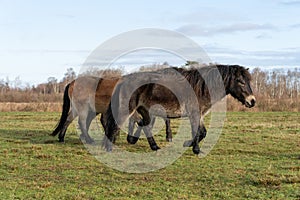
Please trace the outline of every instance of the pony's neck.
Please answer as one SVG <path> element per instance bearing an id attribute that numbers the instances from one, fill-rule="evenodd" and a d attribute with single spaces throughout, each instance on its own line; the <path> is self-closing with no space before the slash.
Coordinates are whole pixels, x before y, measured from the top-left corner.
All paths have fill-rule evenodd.
<path id="1" fill-rule="evenodd" d="M 226 65 L 219 65 L 221 66 L 217 66 L 220 73 L 222 77 L 224 85 L 225 93 L 224 97 L 229 94 L 230 94 L 230 83 L 232 78 L 230 66 Z"/>

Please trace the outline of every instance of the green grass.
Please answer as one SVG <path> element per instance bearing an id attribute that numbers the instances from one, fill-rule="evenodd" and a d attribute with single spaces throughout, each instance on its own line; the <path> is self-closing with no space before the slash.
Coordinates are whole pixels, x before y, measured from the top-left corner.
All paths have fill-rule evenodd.
<path id="1" fill-rule="evenodd" d="M 116 171 L 99 162 L 87 151 L 78 138 L 75 123 L 68 130 L 65 144 L 59 144 L 56 138 L 49 136 L 59 117 L 60 113 L 20 113 L 0 113 L 0 199 L 154 199 L 300 199 L 300 113 L 254 113 L 244 112 L 228 113 L 222 134 L 218 142 L 209 155 L 201 159 L 194 155 L 190 147 L 177 161 L 163 169 L 149 173 L 133 174 Z M 117 142 L 119 146 L 127 148 L 131 151 L 150 151 L 146 140 L 141 140 L 135 145 L 127 145 L 125 135 L 121 135 Z M 164 134 L 154 136 L 161 146 L 166 145 L 164 141 Z M 176 126 L 176 120 L 171 120 L 172 127 Z"/>

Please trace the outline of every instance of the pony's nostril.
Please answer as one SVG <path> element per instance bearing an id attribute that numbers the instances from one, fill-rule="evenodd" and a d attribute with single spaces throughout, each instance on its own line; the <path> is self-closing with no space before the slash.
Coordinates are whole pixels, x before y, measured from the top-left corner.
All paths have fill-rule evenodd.
<path id="1" fill-rule="evenodd" d="M 256 100 L 256 98 L 252 95 L 248 96 L 245 100 L 245 102 L 246 106 L 251 108 L 251 107 L 255 106 Z"/>

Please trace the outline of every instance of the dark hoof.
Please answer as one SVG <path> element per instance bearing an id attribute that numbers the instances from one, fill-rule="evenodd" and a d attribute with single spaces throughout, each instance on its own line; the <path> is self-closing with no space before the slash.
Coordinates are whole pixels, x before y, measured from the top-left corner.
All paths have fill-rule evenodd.
<path id="1" fill-rule="evenodd" d="M 106 151 L 107 152 L 112 152 L 112 148 L 113 150 L 112 145 L 112 143 L 105 135 L 102 142 L 102 149 L 103 147 Z"/>
<path id="2" fill-rule="evenodd" d="M 83 134 L 80 134 L 80 138 L 79 136 L 80 140 L 84 140 L 85 142 L 86 138 Z"/>
<path id="3" fill-rule="evenodd" d="M 193 147 L 193 153 L 197 155 L 200 153 L 200 148 L 198 147 Z"/>
<path id="4" fill-rule="evenodd" d="M 183 147 L 191 147 L 193 144 L 193 140 L 188 140 L 184 142 Z"/>
<path id="5" fill-rule="evenodd" d="M 104 147 L 107 153 L 108 152 L 112 152 L 113 147 L 112 143 L 108 140 L 107 140 L 104 146 Z"/>
<path id="6" fill-rule="evenodd" d="M 106 151 L 107 152 L 112 152 L 113 147 L 112 149 L 112 143 L 109 141 L 107 141 L 103 143 L 102 146 Z"/>
<path id="7" fill-rule="evenodd" d="M 59 138 L 59 142 L 62 143 L 64 143 L 64 138 Z"/>
<path id="8" fill-rule="evenodd" d="M 105 147 L 106 152 L 112 152 L 112 146 L 108 147 Z"/>
<path id="9" fill-rule="evenodd" d="M 153 146 L 150 146 L 153 151 L 156 151 L 160 149 L 160 147 L 156 145 L 151 145 Z"/>
<path id="10" fill-rule="evenodd" d="M 130 136 L 132 135 L 127 135 L 127 142 L 131 144 L 136 144 L 136 142 L 140 139 L 138 137 Z"/>
<path id="11" fill-rule="evenodd" d="M 93 139 L 89 138 L 85 140 L 87 144 L 95 144 L 95 141 Z"/>
<path id="12" fill-rule="evenodd" d="M 83 141 L 84 141 L 88 144 L 94 144 L 95 142 L 92 138 L 84 136 L 82 133 L 80 136 L 80 140 Z"/>
<path id="13" fill-rule="evenodd" d="M 167 143 L 168 142 L 172 142 L 172 138 L 166 138 Z"/>

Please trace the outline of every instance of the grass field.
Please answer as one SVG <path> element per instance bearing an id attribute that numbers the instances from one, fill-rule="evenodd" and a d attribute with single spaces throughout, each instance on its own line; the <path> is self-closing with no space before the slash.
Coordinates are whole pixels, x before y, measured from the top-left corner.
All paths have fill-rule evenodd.
<path id="1" fill-rule="evenodd" d="M 49 136 L 59 117 L 60 113 L 40 112 L 33 113 L 29 112 L 1 112 L 0 117 L 0 199 L 300 199 L 300 114 L 283 112 L 269 113 L 229 112 L 220 139 L 209 155 L 201 159 L 194 155 L 190 148 L 177 161 L 163 169 L 149 173 L 133 174 L 116 171 L 99 162 L 87 151 L 78 138 L 75 122 L 68 131 L 65 144 L 59 144 L 56 138 Z M 143 140 L 128 148 L 149 151 L 147 141 Z M 118 140 L 119 145 L 127 147 L 124 134 Z M 159 144 L 163 144 L 164 134 L 155 137 Z M 176 126 L 176 121 L 172 120 L 172 126 Z"/>

